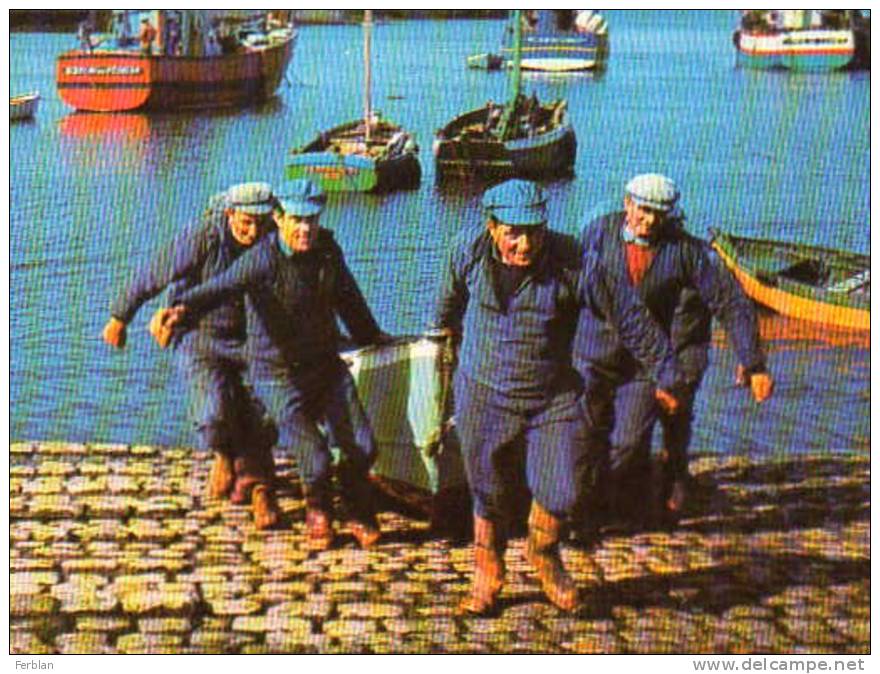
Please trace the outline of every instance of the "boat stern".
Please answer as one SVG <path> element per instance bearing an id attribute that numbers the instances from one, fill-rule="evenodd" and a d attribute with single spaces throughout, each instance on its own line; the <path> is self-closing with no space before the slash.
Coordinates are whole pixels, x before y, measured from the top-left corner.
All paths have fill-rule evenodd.
<path id="1" fill-rule="evenodd" d="M 76 110 L 102 112 L 110 112 L 135 110 L 146 106 L 151 94 L 153 64 L 151 58 L 131 53 L 73 51 L 61 55 L 56 62 L 56 79 L 59 95 L 65 103 Z"/>

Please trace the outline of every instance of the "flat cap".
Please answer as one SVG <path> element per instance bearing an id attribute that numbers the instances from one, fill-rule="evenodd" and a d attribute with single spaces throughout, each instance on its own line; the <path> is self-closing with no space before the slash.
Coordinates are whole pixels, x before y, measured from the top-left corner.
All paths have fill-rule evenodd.
<path id="1" fill-rule="evenodd" d="M 227 204 L 230 209 L 254 215 L 262 215 L 271 213 L 274 209 L 275 201 L 271 186 L 263 182 L 248 182 L 231 186 L 226 192 L 226 198 Z"/>
<path id="2" fill-rule="evenodd" d="M 680 195 L 678 188 L 671 179 L 660 174 L 651 173 L 639 175 L 630 180 L 626 187 L 626 193 L 637 205 L 651 208 L 666 213 L 671 212 L 675 207 Z"/>
<path id="3" fill-rule="evenodd" d="M 498 185 L 486 191 L 483 197 L 482 204 L 487 214 L 502 223 L 515 226 L 544 225 L 547 221 L 546 203 L 547 199 L 543 189 L 534 182 L 518 179 L 512 179 Z"/>
<path id="4" fill-rule="evenodd" d="M 320 186 L 308 179 L 299 179 L 288 182 L 287 194 L 279 198 L 280 204 L 285 213 L 300 217 L 308 217 L 322 213 L 326 200 L 326 195 Z"/>

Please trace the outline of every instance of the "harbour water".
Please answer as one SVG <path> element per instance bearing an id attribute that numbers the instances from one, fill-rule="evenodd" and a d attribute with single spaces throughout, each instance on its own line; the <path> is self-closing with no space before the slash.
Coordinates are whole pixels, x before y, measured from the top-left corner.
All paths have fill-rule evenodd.
<path id="1" fill-rule="evenodd" d="M 73 34 L 12 34 L 10 46 L 10 92 L 41 91 L 43 98 L 37 118 L 10 129 L 10 432 L 13 439 L 95 441 L 188 445 L 193 439 L 185 416 L 185 393 L 171 354 L 157 350 L 145 330 L 157 302 L 146 305 L 131 326 L 127 349 L 115 353 L 99 339 L 111 298 L 135 266 L 144 262 L 219 190 L 236 181 L 267 180 L 283 194 L 285 153 L 320 130 L 361 114 L 361 30 L 357 25 L 302 28 L 288 77 L 275 100 L 251 109 L 168 115 L 74 114 L 62 104 L 54 88 L 54 56 L 77 43 Z M 658 170 L 679 181 L 691 231 L 704 237 L 709 228 L 867 252 L 870 246 L 870 72 L 804 74 L 736 69 L 732 39 L 734 12 L 607 12 L 612 55 L 603 74 L 524 77 L 526 93 L 567 98 L 579 143 L 575 178 L 548 184 L 553 226 L 574 233 L 598 206 L 620 203 L 622 185 L 635 173 Z M 503 21 L 413 22 L 379 24 L 374 30 L 374 106 L 415 133 L 422 149 L 423 183 L 418 190 L 381 196 L 334 196 L 321 223 L 334 230 L 379 321 L 389 333 L 418 333 L 429 323 L 440 266 L 451 239 L 463 229 L 480 225 L 479 194 L 474 190 L 435 186 L 431 147 L 433 132 L 458 112 L 506 97 L 506 74 L 467 70 L 466 55 L 500 47 Z M 730 384 L 735 363 L 729 348 L 716 348 L 697 411 L 696 452 L 780 454 L 808 451 L 868 451 L 870 436 L 870 352 L 865 344 L 775 338 L 767 343 L 778 394 L 760 408 Z"/>

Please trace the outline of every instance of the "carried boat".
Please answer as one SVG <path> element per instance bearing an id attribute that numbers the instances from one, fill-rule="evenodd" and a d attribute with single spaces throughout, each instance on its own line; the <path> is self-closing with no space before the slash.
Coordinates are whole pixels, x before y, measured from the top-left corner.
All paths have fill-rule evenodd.
<path id="1" fill-rule="evenodd" d="M 252 31 L 239 38 L 233 25 L 205 11 L 185 10 L 155 10 L 138 15 L 154 32 L 155 37 L 143 49 L 132 36 L 128 12 L 116 13 L 117 17 L 124 14 L 122 27 L 117 35 L 93 44 L 89 35 L 81 36 L 80 48 L 64 52 L 56 60 L 56 79 L 59 95 L 68 106 L 81 111 L 114 112 L 142 110 L 171 112 L 185 110 L 252 105 L 272 97 L 282 81 L 292 57 L 296 34 L 291 24 L 264 20 L 260 34 Z"/>
<path id="2" fill-rule="evenodd" d="M 849 10 L 745 10 L 741 17 L 740 25 L 734 33 L 733 40 L 737 50 L 737 64 L 748 67 L 762 69 L 785 69 L 797 71 L 830 71 L 849 67 L 856 57 L 856 37 L 854 29 L 854 14 Z"/>
<path id="3" fill-rule="evenodd" d="M 501 180 L 513 177 L 542 178 L 572 174 L 576 153 L 576 139 L 564 99 L 542 104 L 534 94 L 528 98 L 521 94 L 521 67 L 522 22 L 516 10 L 514 19 L 515 45 L 511 75 L 511 94 L 506 106 L 496 105 L 491 101 L 486 105 L 461 114 L 437 131 L 433 144 L 438 180 L 458 179 Z"/>
<path id="4" fill-rule="evenodd" d="M 711 244 L 739 281 L 747 295 L 758 303 L 784 315 L 807 321 L 845 328 L 863 330 L 870 330 L 870 257 L 866 255 L 792 243 L 735 236 L 711 229 Z"/>
<path id="5" fill-rule="evenodd" d="M 40 99 L 40 94 L 37 92 L 10 97 L 10 121 L 22 120 L 32 118 L 36 113 Z"/>
<path id="6" fill-rule="evenodd" d="M 421 177 L 421 170 L 418 158 L 418 146 L 414 138 L 399 125 L 387 119 L 372 109 L 371 92 L 371 45 L 372 11 L 365 10 L 363 26 L 364 40 L 364 118 L 337 126 L 323 132 L 303 146 L 292 151 L 286 167 L 286 176 L 291 179 L 307 178 L 321 185 L 326 192 L 383 192 L 398 189 L 410 189 L 418 187 Z"/>
<path id="7" fill-rule="evenodd" d="M 341 353 L 355 380 L 359 396 L 371 424 L 378 448 L 377 459 L 372 469 L 372 476 L 387 492 L 430 515 L 438 527 L 447 524 L 452 511 L 467 507 L 467 484 L 457 438 L 451 418 L 450 390 L 453 362 L 452 346 L 448 338 L 439 335 L 401 338 L 388 345 L 368 347 Z"/>

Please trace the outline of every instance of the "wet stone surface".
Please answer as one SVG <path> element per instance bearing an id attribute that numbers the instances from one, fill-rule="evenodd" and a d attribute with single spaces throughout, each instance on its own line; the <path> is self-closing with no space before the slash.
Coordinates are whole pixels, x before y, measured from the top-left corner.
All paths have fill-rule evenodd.
<path id="1" fill-rule="evenodd" d="M 15 654 L 96 653 L 868 653 L 870 646 L 870 479 L 868 458 L 848 454 L 760 460 L 704 456 L 692 460 L 693 489 L 687 509 L 677 526 L 655 531 L 607 530 L 593 546 L 564 545 L 563 556 L 582 592 L 583 610 L 565 616 L 548 603 L 523 556 L 523 540 L 513 540 L 506 554 L 508 573 L 497 616 L 473 618 L 456 615 L 457 602 L 468 592 L 473 555 L 469 545 L 434 536 L 426 521 L 388 509 L 379 515 L 385 538 L 373 551 L 360 551 L 342 527 L 334 549 L 319 553 L 307 551 L 303 534 L 304 504 L 291 462 L 279 459 L 279 486 L 284 525 L 276 531 L 256 532 L 247 509 L 203 496 L 210 458 L 189 450 L 139 446 L 25 442 L 10 446 L 10 649 Z"/>

